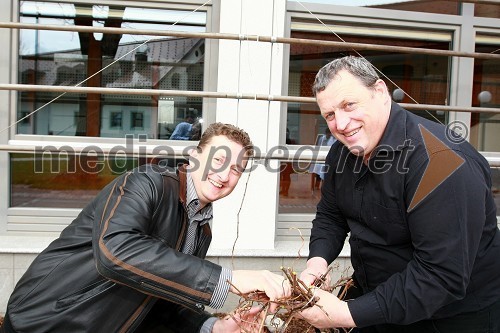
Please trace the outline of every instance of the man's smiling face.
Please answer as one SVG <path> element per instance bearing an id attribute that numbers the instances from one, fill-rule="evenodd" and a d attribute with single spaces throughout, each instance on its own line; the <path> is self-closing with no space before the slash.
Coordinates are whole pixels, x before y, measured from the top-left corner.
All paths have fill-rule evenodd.
<path id="1" fill-rule="evenodd" d="M 201 151 L 192 150 L 190 160 L 190 171 L 198 197 L 202 206 L 222 198 L 228 195 L 233 191 L 245 168 L 247 163 L 244 147 L 240 144 L 230 140 L 225 135 L 213 136 L 206 146 L 202 147 Z"/>
<path id="2" fill-rule="evenodd" d="M 386 88 L 385 84 L 382 80 L 378 80 L 373 87 L 368 88 L 362 84 L 362 82 L 346 70 L 341 70 L 330 82 L 323 91 L 318 92 L 316 96 L 318 105 L 325 120 L 332 134 L 347 147 L 354 155 L 363 156 L 368 159 L 371 153 L 378 144 L 385 130 L 389 118 L 391 101 Z"/>

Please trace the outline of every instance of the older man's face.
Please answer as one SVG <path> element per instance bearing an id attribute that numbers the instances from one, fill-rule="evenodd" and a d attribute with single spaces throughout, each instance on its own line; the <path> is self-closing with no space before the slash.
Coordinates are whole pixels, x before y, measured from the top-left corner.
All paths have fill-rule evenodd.
<path id="1" fill-rule="evenodd" d="M 330 130 L 335 137 L 351 150 L 352 153 L 359 156 L 363 156 L 367 159 L 378 144 L 385 130 L 389 118 L 391 101 L 384 82 L 379 79 L 373 88 L 367 88 L 358 79 L 348 72 L 344 70 L 339 72 L 323 91 L 317 93 L 317 102 L 322 115 L 325 119 Z"/>

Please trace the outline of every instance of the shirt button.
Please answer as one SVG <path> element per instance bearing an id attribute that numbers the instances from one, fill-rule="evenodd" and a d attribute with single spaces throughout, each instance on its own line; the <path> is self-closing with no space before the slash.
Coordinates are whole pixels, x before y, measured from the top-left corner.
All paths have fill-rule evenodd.
<path id="1" fill-rule="evenodd" d="M 362 188 L 360 187 L 356 187 L 357 192 L 358 191 L 362 191 Z"/>

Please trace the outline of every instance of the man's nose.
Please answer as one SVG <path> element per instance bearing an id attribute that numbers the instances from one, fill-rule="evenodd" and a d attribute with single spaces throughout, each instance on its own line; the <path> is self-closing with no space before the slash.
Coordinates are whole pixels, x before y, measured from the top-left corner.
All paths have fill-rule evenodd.
<path id="1" fill-rule="evenodd" d="M 217 174 L 219 178 L 222 182 L 227 182 L 229 179 L 229 177 L 231 169 L 228 165 L 221 170 L 218 171 Z"/>
<path id="2" fill-rule="evenodd" d="M 335 122 L 337 131 L 342 131 L 346 129 L 350 121 L 350 117 L 349 116 L 346 112 L 338 111 L 335 116 Z"/>

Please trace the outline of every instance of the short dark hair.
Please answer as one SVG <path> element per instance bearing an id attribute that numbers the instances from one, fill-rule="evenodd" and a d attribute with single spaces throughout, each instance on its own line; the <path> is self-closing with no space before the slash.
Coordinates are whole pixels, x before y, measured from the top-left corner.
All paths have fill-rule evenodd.
<path id="1" fill-rule="evenodd" d="M 316 75 L 312 89 L 314 96 L 325 89 L 331 81 L 340 71 L 345 70 L 357 78 L 368 88 L 373 87 L 376 82 L 380 78 L 375 68 L 369 61 L 362 57 L 348 56 L 335 59 L 321 68 Z"/>
<path id="2" fill-rule="evenodd" d="M 202 135 L 198 145 L 199 148 L 202 148 L 206 146 L 214 136 L 218 136 L 222 135 L 227 137 L 229 140 L 242 145 L 245 150 L 247 156 L 253 156 L 254 153 L 253 144 L 248 134 L 243 130 L 231 124 L 226 124 L 218 122 L 208 125 L 208 127 Z"/>

